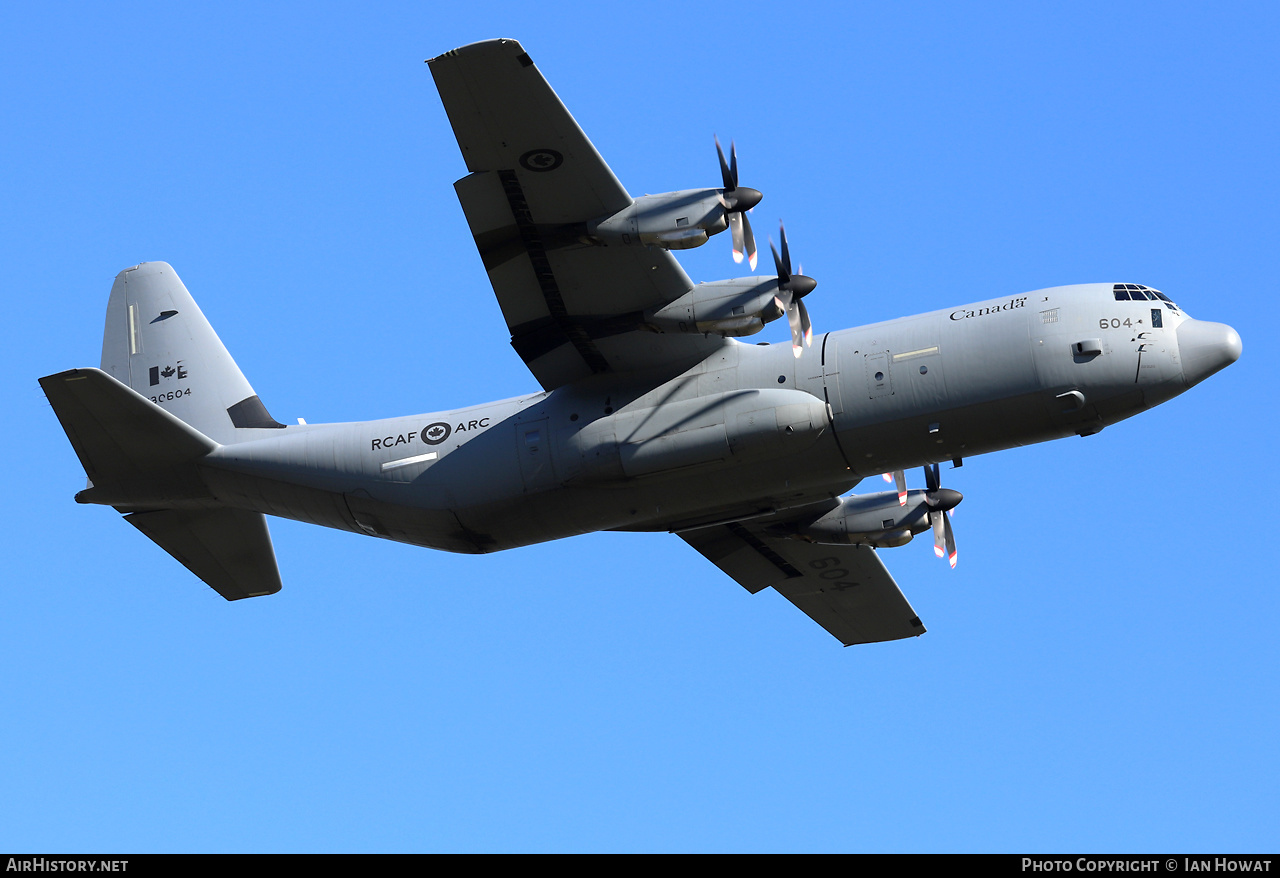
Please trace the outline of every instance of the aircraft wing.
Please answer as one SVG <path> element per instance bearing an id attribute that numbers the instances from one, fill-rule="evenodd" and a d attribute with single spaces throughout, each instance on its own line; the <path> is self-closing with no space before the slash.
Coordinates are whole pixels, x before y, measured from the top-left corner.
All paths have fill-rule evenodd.
<path id="1" fill-rule="evenodd" d="M 470 174 L 454 185 L 511 334 L 513 346 L 546 390 L 593 374 L 663 367 L 679 371 L 705 358 L 724 341 L 695 334 L 656 334 L 640 327 L 643 310 L 670 303 L 693 287 L 691 280 L 670 253 L 658 247 L 586 243 L 586 223 L 610 216 L 632 204 L 632 199 L 517 41 L 491 40 L 454 49 L 428 62 Z"/>
<path id="2" fill-rule="evenodd" d="M 872 547 L 861 545 L 821 545 L 773 536 L 748 524 L 735 523 L 679 532 L 679 536 L 753 594 L 771 586 L 846 646 L 918 636 L 926 630 Z"/>

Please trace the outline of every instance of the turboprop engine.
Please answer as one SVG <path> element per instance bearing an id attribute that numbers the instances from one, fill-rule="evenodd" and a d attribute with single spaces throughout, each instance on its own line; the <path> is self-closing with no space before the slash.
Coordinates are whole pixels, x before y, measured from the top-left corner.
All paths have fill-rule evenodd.
<path id="1" fill-rule="evenodd" d="M 705 243 L 709 237 L 728 228 L 726 213 L 720 202 L 720 191 L 715 189 L 697 189 L 643 196 L 635 199 L 631 206 L 614 215 L 587 225 L 587 234 L 602 241 L 628 244 L 637 243 L 660 246 L 666 249 L 690 249 Z"/>
<path id="2" fill-rule="evenodd" d="M 954 507 L 963 499 L 960 493 L 951 489 L 937 488 L 929 491 L 915 490 L 907 492 L 904 504 L 895 490 L 847 497 L 834 509 L 812 522 L 798 527 L 789 536 L 823 544 L 868 544 L 878 547 L 897 547 L 909 542 L 915 534 L 942 526 L 938 524 L 941 516 Z"/>
<path id="3" fill-rule="evenodd" d="M 736 337 L 757 333 L 769 322 L 782 316 L 784 312 L 778 303 L 779 286 L 776 278 L 747 277 L 699 284 L 675 301 L 645 314 L 645 321 L 648 326 L 660 332 L 716 333 Z"/>
<path id="4" fill-rule="evenodd" d="M 812 342 L 812 326 L 802 299 L 817 286 L 817 280 L 792 271 L 785 229 L 781 227 L 782 255 L 773 247 L 777 274 L 775 278 L 748 277 L 699 284 L 673 302 L 644 313 L 646 326 L 660 332 L 714 332 L 727 336 L 744 336 L 759 332 L 767 323 L 786 314 L 791 329 L 793 353 L 798 358 Z"/>
<path id="5" fill-rule="evenodd" d="M 718 140 L 716 144 L 722 176 L 723 189 L 693 189 L 638 197 L 628 207 L 613 215 L 587 223 L 586 230 L 588 238 L 603 243 L 639 244 L 659 246 L 669 250 L 694 248 L 704 244 L 711 236 L 730 228 L 734 260 L 739 263 L 745 257 L 754 271 L 757 263 L 756 243 L 745 213 L 761 201 L 763 195 L 758 190 L 738 185 L 736 150 L 731 144 L 731 161 L 726 162 Z"/>

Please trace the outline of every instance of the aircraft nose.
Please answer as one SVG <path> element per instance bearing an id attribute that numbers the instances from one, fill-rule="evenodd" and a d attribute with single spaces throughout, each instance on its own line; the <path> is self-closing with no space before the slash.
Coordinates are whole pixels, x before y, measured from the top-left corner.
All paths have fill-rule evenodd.
<path id="1" fill-rule="evenodd" d="M 1237 332 L 1226 324 L 1190 319 L 1179 325 L 1177 331 L 1178 348 L 1183 370 L 1184 379 L 1189 388 L 1236 361 L 1242 353 L 1242 342 Z"/>

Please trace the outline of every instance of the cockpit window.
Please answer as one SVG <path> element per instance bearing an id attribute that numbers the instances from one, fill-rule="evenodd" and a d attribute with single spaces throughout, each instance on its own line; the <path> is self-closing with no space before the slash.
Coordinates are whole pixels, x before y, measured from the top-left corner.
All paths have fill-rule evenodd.
<path id="1" fill-rule="evenodd" d="M 1113 284 L 1113 294 L 1116 301 L 1135 301 L 1158 300 L 1166 303 L 1173 311 L 1177 308 L 1167 296 L 1155 289 L 1136 284 L 1118 284 Z"/>

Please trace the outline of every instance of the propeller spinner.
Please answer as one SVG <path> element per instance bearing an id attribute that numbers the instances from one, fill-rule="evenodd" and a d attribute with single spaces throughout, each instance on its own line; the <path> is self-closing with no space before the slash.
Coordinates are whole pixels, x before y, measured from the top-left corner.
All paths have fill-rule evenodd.
<path id="1" fill-rule="evenodd" d="M 810 346 L 812 342 L 812 326 L 806 309 L 801 299 L 816 287 L 817 280 L 799 273 L 792 273 L 785 227 L 780 222 L 780 234 L 782 251 L 780 256 L 771 239 L 770 244 L 777 271 L 779 292 L 776 301 L 778 307 L 786 313 L 791 330 L 794 356 L 799 358 L 805 346 Z"/>
<path id="2" fill-rule="evenodd" d="M 761 201 L 763 194 L 753 188 L 739 186 L 735 144 L 731 143 L 730 159 L 727 164 L 717 136 L 715 140 L 722 175 L 723 189 L 720 198 L 731 233 L 734 261 L 740 263 L 745 255 L 753 272 L 757 265 L 757 251 L 756 244 L 746 212 Z"/>

